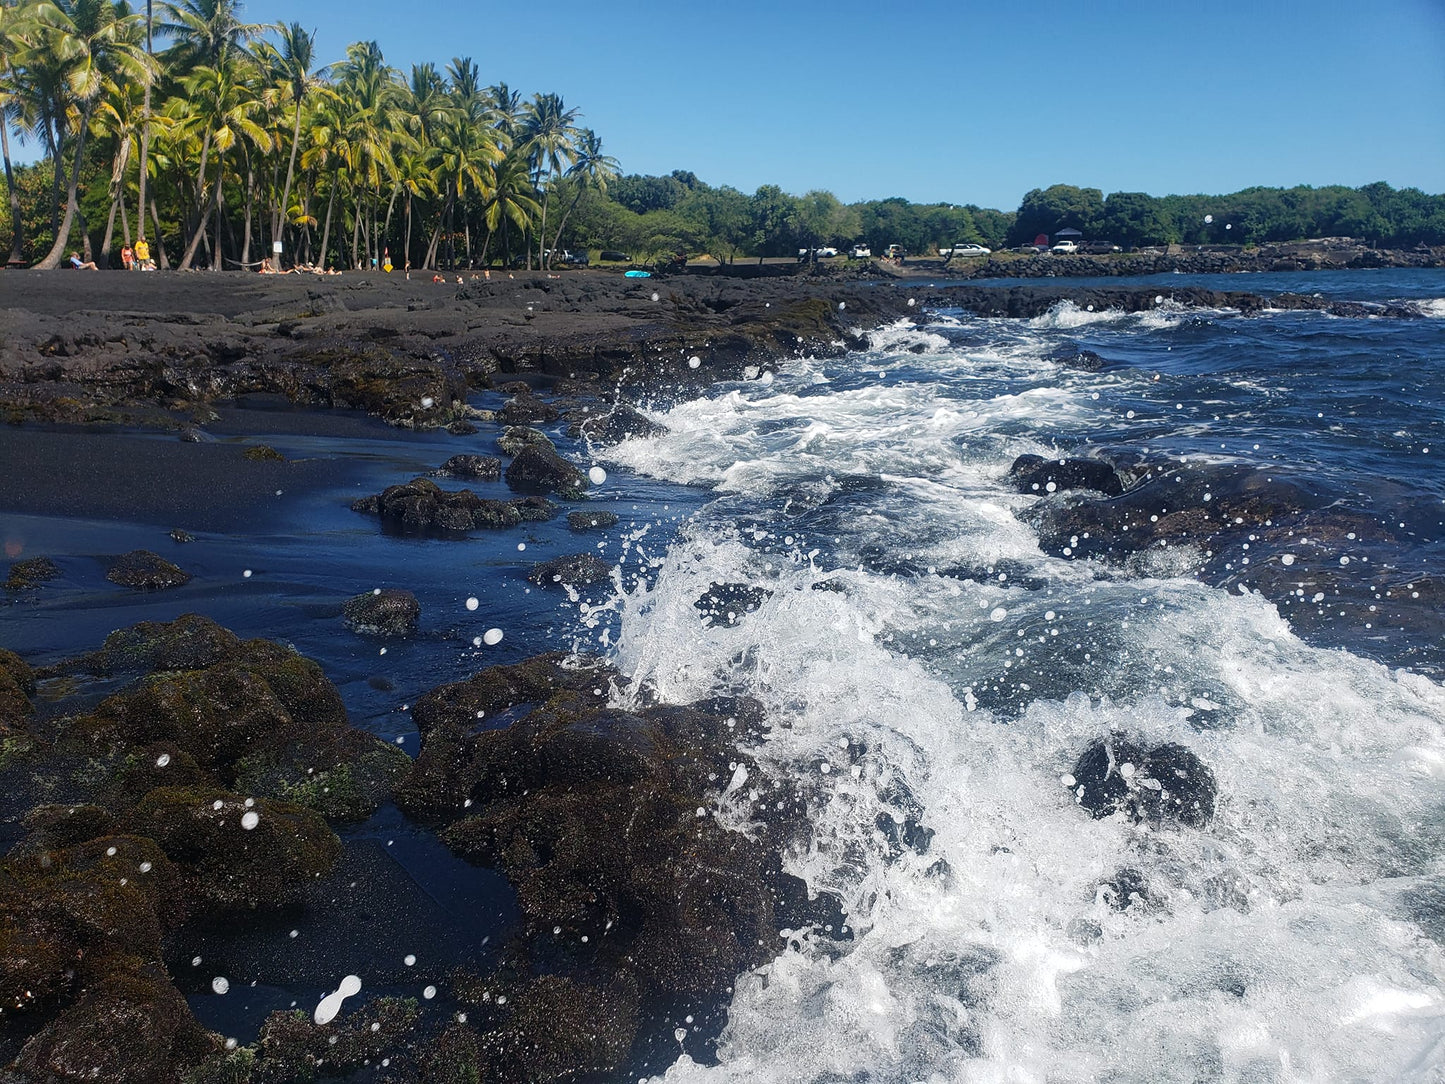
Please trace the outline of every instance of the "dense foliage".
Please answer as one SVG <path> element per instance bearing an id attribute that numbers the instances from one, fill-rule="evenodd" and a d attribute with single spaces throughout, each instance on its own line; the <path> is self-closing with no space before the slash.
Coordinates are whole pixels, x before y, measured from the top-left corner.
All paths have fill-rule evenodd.
<path id="1" fill-rule="evenodd" d="M 915 255 L 965 241 L 1003 249 L 1071 226 L 1091 241 L 1122 246 L 1261 242 L 1348 235 L 1382 245 L 1445 244 L 1445 197 L 1391 186 L 1255 188 L 1224 196 L 1155 196 L 1060 185 L 1027 193 L 1016 213 L 955 204 L 915 204 L 897 197 L 845 205 L 827 190 L 794 195 L 767 184 L 750 195 L 679 170 L 665 176 L 627 175 L 556 94 L 522 95 L 503 84 L 485 85 L 476 62 L 457 56 L 442 69 L 425 62 L 405 74 L 387 65 L 376 42 L 357 42 L 331 67 L 318 66 L 311 37 L 299 24 L 264 26 L 242 22 L 240 0 L 175 0 L 134 11 L 125 0 L 0 0 L 0 111 L 9 208 L 0 229 L 11 262 L 56 266 L 71 248 L 112 266 L 121 247 L 144 235 L 162 266 L 254 267 L 280 243 L 285 260 L 329 266 L 457 267 L 502 264 L 547 265 L 562 246 L 621 251 L 639 259 L 708 252 L 720 261 L 789 256 L 820 246 L 901 246 Z M 11 167 L 11 139 L 40 144 L 46 155 L 36 166 Z"/>

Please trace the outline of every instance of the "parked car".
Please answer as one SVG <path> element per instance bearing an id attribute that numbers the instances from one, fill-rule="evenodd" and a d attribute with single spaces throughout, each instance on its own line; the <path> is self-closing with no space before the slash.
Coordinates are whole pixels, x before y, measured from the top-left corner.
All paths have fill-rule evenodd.
<path id="1" fill-rule="evenodd" d="M 885 251 L 884 259 L 902 259 L 906 254 L 904 246 L 897 244 L 890 244 Z"/>
<path id="2" fill-rule="evenodd" d="M 1053 245 L 1050 251 L 1055 254 L 1076 254 L 1078 251 L 1078 244 L 1072 241 L 1062 241 Z"/>
<path id="3" fill-rule="evenodd" d="M 589 254 L 585 251 L 564 251 L 561 255 L 561 263 L 577 266 L 590 266 Z"/>
<path id="4" fill-rule="evenodd" d="M 945 259 L 986 256 L 991 254 L 991 249 L 975 243 L 958 243 L 950 249 L 941 249 L 940 253 Z"/>
<path id="5" fill-rule="evenodd" d="M 849 254 L 851 258 L 858 259 L 862 259 L 871 258 L 871 250 L 867 245 L 859 244 L 852 247 Z"/>
<path id="6" fill-rule="evenodd" d="M 613 262 L 631 262 L 633 257 L 629 254 L 613 250 L 603 250 L 600 254 L 600 259 L 604 261 Z"/>

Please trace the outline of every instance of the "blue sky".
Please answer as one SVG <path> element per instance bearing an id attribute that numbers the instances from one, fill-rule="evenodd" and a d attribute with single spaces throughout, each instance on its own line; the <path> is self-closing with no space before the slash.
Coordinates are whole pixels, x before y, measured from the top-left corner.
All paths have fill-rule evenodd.
<path id="1" fill-rule="evenodd" d="M 1183 3 L 926 0 L 769 0 L 549 0 L 531 4 L 392 0 L 245 0 L 243 15 L 254 21 L 297 21 L 318 31 L 321 58 L 340 59 L 348 41 L 375 38 L 394 67 L 470 54 L 480 65 L 484 82 L 562 94 L 629 172 L 659 173 L 681 168 L 749 192 L 768 182 L 793 192 L 826 187 L 846 201 L 899 195 L 914 201 L 972 203 L 1012 210 L 1026 190 L 1059 182 L 1152 193 L 1233 191 L 1246 186 L 1386 182 L 1445 192 L 1445 0 L 1317 0 Z"/>

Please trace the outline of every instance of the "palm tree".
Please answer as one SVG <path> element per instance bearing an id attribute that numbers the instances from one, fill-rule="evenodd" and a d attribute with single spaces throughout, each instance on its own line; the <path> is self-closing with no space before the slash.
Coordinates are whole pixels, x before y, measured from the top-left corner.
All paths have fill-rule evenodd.
<path id="1" fill-rule="evenodd" d="M 17 89 L 17 72 L 14 59 L 24 47 L 23 32 L 28 12 L 18 4 L 18 0 L 0 0 L 0 149 L 3 153 L 4 165 L 12 224 L 12 240 L 8 261 L 13 265 L 23 260 L 23 224 L 21 204 L 13 173 L 9 142 L 9 128 L 19 118 L 20 104 Z"/>
<path id="2" fill-rule="evenodd" d="M 510 227 L 515 225 L 524 237 L 540 210 L 531 181 L 530 165 L 522 153 L 514 152 L 506 157 L 494 170 L 491 199 L 487 203 L 484 219 L 489 231 L 487 245 L 498 228 L 502 229 L 504 249 L 504 263 L 511 263 Z"/>
<path id="3" fill-rule="evenodd" d="M 480 91 L 473 64 L 465 58 L 457 58 L 448 69 L 452 76 L 451 105 L 437 136 L 437 163 L 445 194 L 445 200 L 438 226 L 444 221 L 451 222 L 459 205 L 463 212 L 463 228 L 468 264 L 472 257 L 470 222 L 466 213 L 468 194 L 475 194 L 486 200 L 490 193 L 491 166 L 502 160 L 503 153 L 497 142 L 493 115 L 488 98 Z M 455 264 L 454 251 L 450 261 Z"/>
<path id="4" fill-rule="evenodd" d="M 576 133 L 573 123 L 579 115 L 576 109 L 566 109 L 560 96 L 553 94 L 538 94 L 528 103 L 523 116 L 521 142 L 531 161 L 535 187 L 543 193 L 538 241 L 539 265 L 546 267 L 547 261 L 544 251 L 547 213 L 550 192 L 550 179 L 561 173 L 563 162 L 571 163 L 575 157 L 574 140 Z"/>
<path id="5" fill-rule="evenodd" d="M 136 21 L 124 0 L 49 0 L 36 8 L 40 42 L 64 65 L 66 100 L 56 102 L 55 117 L 69 116 L 72 109 L 76 114 L 73 164 L 69 172 L 66 208 L 50 251 L 36 266 L 48 270 L 57 267 L 69 242 L 70 229 L 79 213 L 78 188 L 86 139 L 97 103 L 109 79 L 116 76 L 142 82 L 153 77 L 148 57 L 136 46 L 136 36 L 128 32 Z"/>
<path id="6" fill-rule="evenodd" d="M 213 147 L 216 153 L 216 178 L 214 194 L 214 212 L 217 224 L 212 267 L 218 271 L 222 263 L 220 231 L 223 205 L 225 155 L 242 137 L 264 147 L 270 137 L 252 118 L 262 105 L 246 81 L 245 67 L 236 56 L 224 60 L 221 67 L 198 66 L 185 81 L 187 107 L 180 122 L 183 128 L 200 129 L 203 134 L 203 148 L 200 173 L 205 171 L 205 148 Z M 212 214 L 204 209 L 180 265 L 182 270 L 189 269 Z"/>
<path id="7" fill-rule="evenodd" d="M 565 175 L 575 182 L 575 191 L 573 199 L 564 215 L 553 240 L 552 248 L 556 250 L 560 245 L 561 238 L 568 218 L 577 205 L 584 191 L 589 187 L 594 188 L 605 197 L 609 182 L 616 179 L 621 164 L 616 159 L 603 153 L 601 140 L 592 129 L 582 129 L 576 143 L 576 158 Z"/>
<path id="8" fill-rule="evenodd" d="M 162 24 L 161 31 L 174 39 L 170 59 L 177 72 L 184 73 L 200 65 L 215 68 L 231 53 L 239 51 L 246 43 L 266 30 L 264 25 L 244 23 L 239 18 L 240 0 L 179 0 L 162 5 L 172 20 Z"/>
<path id="9" fill-rule="evenodd" d="M 288 90 L 294 102 L 294 116 L 292 141 L 286 177 L 279 205 L 273 211 L 271 229 L 273 245 L 281 241 L 281 232 L 293 182 L 300 139 L 303 104 L 308 94 L 318 86 L 322 72 L 312 72 L 314 61 L 314 30 L 310 35 L 297 23 L 278 24 L 275 29 L 280 39 L 280 48 L 265 42 L 258 52 L 271 69 L 272 77 Z"/>
<path id="10" fill-rule="evenodd" d="M 149 156 L 152 116 L 152 86 L 156 79 L 147 80 L 144 91 L 142 131 L 139 164 L 138 201 L 139 218 L 138 227 L 138 239 L 145 240 L 145 220 Z M 154 56 L 153 43 L 154 21 L 153 0 L 146 0 L 146 55 L 153 61 Z"/>

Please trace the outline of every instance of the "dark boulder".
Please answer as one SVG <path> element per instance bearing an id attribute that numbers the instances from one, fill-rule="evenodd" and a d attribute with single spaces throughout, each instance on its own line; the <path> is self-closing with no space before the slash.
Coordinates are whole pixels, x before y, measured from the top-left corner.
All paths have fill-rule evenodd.
<path id="1" fill-rule="evenodd" d="M 553 451 L 533 445 L 519 451 L 506 470 L 505 478 L 508 487 L 518 492 L 534 494 L 556 493 L 564 499 L 581 499 L 590 484 L 584 474 Z"/>
<path id="2" fill-rule="evenodd" d="M 565 586 L 585 586 L 607 581 L 611 574 L 612 566 L 590 553 L 585 552 L 560 557 L 536 564 L 527 577 L 529 581 L 540 586 L 560 585 Z"/>
<path id="3" fill-rule="evenodd" d="M 10 567 L 9 576 L 3 587 L 12 590 L 23 590 L 37 587 L 41 583 L 61 576 L 60 570 L 49 557 L 39 556 L 15 562 Z"/>
<path id="4" fill-rule="evenodd" d="M 458 454 L 449 458 L 435 473 L 440 476 L 463 478 L 484 481 L 497 481 L 500 477 L 500 461 L 497 457 L 472 454 Z"/>
<path id="5" fill-rule="evenodd" d="M 139 590 L 158 590 L 182 586 L 191 580 L 191 575 L 150 551 L 136 550 L 121 556 L 113 562 L 106 575 L 107 579 L 121 586 Z"/>
<path id="6" fill-rule="evenodd" d="M 526 520 L 545 520 L 555 516 L 555 508 L 548 502 L 539 498 L 500 500 L 480 498 L 469 490 L 445 491 L 429 478 L 416 478 L 409 482 L 389 487 L 380 494 L 357 499 L 351 506 L 354 511 L 378 515 L 388 529 L 402 533 L 458 537 L 473 529 L 497 529 L 515 526 Z"/>
<path id="7" fill-rule="evenodd" d="M 1018 492 L 1040 494 L 1071 489 L 1093 490 L 1112 496 L 1123 493 L 1124 486 L 1113 466 L 1101 460 L 1077 458 L 1049 459 L 1033 454 L 1026 454 L 1018 457 L 1010 467 L 1007 478 Z"/>
<path id="8" fill-rule="evenodd" d="M 1100 372 L 1107 368 L 1113 367 L 1113 363 L 1108 361 L 1092 350 L 1075 348 L 1062 350 L 1051 357 L 1052 361 L 1067 368 L 1093 373 Z"/>
<path id="9" fill-rule="evenodd" d="M 713 583 L 693 604 L 702 616 L 705 625 L 712 627 L 718 625 L 733 626 L 744 616 L 757 610 L 765 600 L 773 595 L 770 590 L 742 583 Z"/>
<path id="10" fill-rule="evenodd" d="M 1193 752 L 1173 742 L 1147 748 L 1121 735 L 1092 742 L 1075 763 L 1069 784 L 1077 802 L 1099 819 L 1120 811 L 1133 820 L 1157 824 L 1167 821 L 1202 829 L 1213 816 L 1217 789 L 1213 773 Z"/>
<path id="11" fill-rule="evenodd" d="M 580 424 L 579 429 L 581 436 L 601 445 L 612 445 L 634 437 L 649 438 L 667 434 L 667 426 L 654 422 L 632 406 L 624 404 L 618 404 L 606 413 L 589 417 Z"/>
<path id="12" fill-rule="evenodd" d="M 497 447 L 507 456 L 514 456 L 528 446 L 541 446 L 555 451 L 555 445 L 552 440 L 539 430 L 523 425 L 512 425 L 506 427 L 496 441 Z"/>
<path id="13" fill-rule="evenodd" d="M 415 632 L 419 625 L 421 606 L 415 595 L 406 589 L 376 589 L 353 597 L 344 604 L 343 614 L 346 624 L 356 632 L 386 636 L 404 636 Z"/>
<path id="14" fill-rule="evenodd" d="M 557 407 L 536 398 L 530 394 L 519 394 L 506 402 L 496 415 L 498 422 L 510 426 L 552 422 L 561 417 L 561 412 Z"/>
<path id="15" fill-rule="evenodd" d="M 574 532 L 582 532 L 599 529 L 604 529 L 615 525 L 619 522 L 619 518 L 615 513 L 604 510 L 594 511 L 575 511 L 568 514 L 567 523 L 570 530 Z"/>

